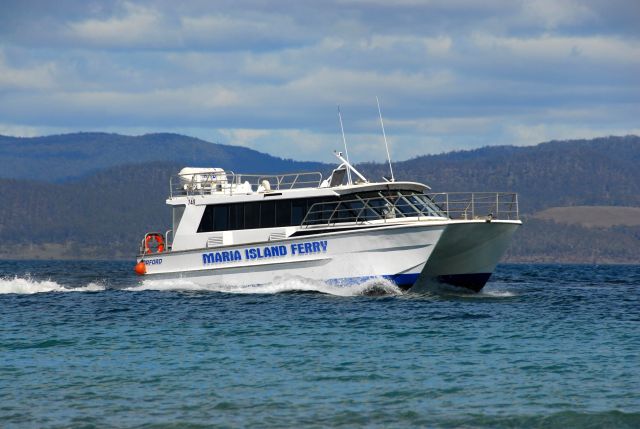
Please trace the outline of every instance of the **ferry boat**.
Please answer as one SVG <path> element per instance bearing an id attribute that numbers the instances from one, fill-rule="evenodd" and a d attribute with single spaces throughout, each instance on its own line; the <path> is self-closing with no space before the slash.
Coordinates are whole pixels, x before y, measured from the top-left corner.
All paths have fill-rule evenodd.
<path id="1" fill-rule="evenodd" d="M 405 181 L 387 180 L 371 183 L 338 152 L 340 163 L 325 180 L 319 172 L 271 175 L 237 174 L 218 168 L 185 168 L 170 180 L 170 194 L 166 202 L 173 211 L 173 227 L 164 233 L 151 231 L 142 239 L 135 272 L 153 279 L 186 278 L 200 285 L 258 285 L 293 277 L 320 280 L 333 284 L 346 285 L 372 278 L 387 278 L 404 290 L 420 291 L 434 284 L 442 283 L 478 291 L 484 286 L 507 247 L 513 233 L 519 225 L 517 194 L 510 193 L 431 193 L 427 185 Z"/>

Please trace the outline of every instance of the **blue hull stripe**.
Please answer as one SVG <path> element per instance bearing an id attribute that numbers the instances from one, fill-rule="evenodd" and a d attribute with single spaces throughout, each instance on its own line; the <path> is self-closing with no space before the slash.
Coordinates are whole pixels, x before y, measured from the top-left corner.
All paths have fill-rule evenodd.
<path id="1" fill-rule="evenodd" d="M 411 274 L 398 274 L 394 275 L 372 276 L 355 277 L 335 279 L 328 280 L 327 283 L 337 285 L 348 285 L 359 284 L 363 282 L 368 280 L 382 277 L 395 283 L 399 287 L 403 289 L 407 289 L 411 287 L 417 280 L 419 276 L 419 273 L 415 273 Z"/>
<path id="2" fill-rule="evenodd" d="M 436 277 L 437 281 L 458 287 L 466 288 L 478 292 L 483 288 L 491 276 L 492 273 L 470 273 L 468 274 L 463 274 L 441 275 Z"/>

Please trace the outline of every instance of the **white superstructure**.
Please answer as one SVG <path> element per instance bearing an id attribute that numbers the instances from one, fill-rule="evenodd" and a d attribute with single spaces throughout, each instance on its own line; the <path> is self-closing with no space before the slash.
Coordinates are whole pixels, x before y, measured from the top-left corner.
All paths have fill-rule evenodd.
<path id="1" fill-rule="evenodd" d="M 484 285 L 507 246 L 512 233 L 520 223 L 514 194 L 472 194 L 465 196 L 454 194 L 429 194 L 429 186 L 411 182 L 370 182 L 337 153 L 342 162 L 325 181 L 319 173 L 302 173 L 278 175 L 255 175 L 237 174 L 219 169 L 184 168 L 171 182 L 171 193 L 166 203 L 173 208 L 173 228 L 164 234 L 150 232 L 143 241 L 135 272 L 156 278 L 186 278 L 201 284 L 243 285 L 268 283 L 286 276 L 297 276 L 342 284 L 373 277 L 384 277 L 407 289 L 424 287 L 431 282 L 442 282 L 478 290 Z M 353 184 L 345 177 L 352 177 L 357 181 Z"/>

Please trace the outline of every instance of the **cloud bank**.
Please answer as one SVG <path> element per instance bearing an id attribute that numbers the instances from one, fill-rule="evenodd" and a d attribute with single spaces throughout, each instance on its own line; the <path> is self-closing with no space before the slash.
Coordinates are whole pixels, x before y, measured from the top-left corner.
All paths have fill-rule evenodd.
<path id="1" fill-rule="evenodd" d="M 640 101 L 640 3 L 617 0 L 558 1 L 546 0 L 428 1 L 330 0 L 322 2 L 224 1 L 125 1 L 4 1 L 0 5 L 0 133 L 24 135 L 97 130 L 128 133 L 179 132 L 222 143 L 243 145 L 280 156 L 303 160 L 331 160 L 330 151 L 341 147 L 336 104 L 341 106 L 351 155 L 356 161 L 381 160 L 385 157 L 374 98 L 380 96 L 393 158 L 402 159 L 422 154 L 498 144 L 533 144 L 544 140 L 639 133 Z"/>

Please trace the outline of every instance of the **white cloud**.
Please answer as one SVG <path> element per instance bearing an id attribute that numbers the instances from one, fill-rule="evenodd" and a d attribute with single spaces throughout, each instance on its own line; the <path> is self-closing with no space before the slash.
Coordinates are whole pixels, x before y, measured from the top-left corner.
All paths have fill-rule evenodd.
<path id="1" fill-rule="evenodd" d="M 614 37 L 596 36 L 559 36 L 548 33 L 535 37 L 522 38 L 497 36 L 485 33 L 479 33 L 474 35 L 472 40 L 478 48 L 484 51 L 508 51 L 503 55 L 509 55 L 520 58 L 525 58 L 532 62 L 538 59 L 559 59 L 573 57 L 580 57 L 606 64 L 611 61 L 624 64 L 631 63 L 636 64 L 640 63 L 640 44 L 633 40 L 622 40 Z"/>
<path id="2" fill-rule="evenodd" d="M 268 136 L 273 133 L 273 130 L 243 129 L 222 129 L 218 130 L 229 144 L 248 147 L 256 149 L 260 147 L 258 140 Z"/>
<path id="3" fill-rule="evenodd" d="M 33 126 L 28 126 L 16 124 L 6 124 L 0 123 L 0 135 L 5 135 L 17 137 L 33 137 L 43 135 L 43 130 L 37 127 Z"/>
<path id="4" fill-rule="evenodd" d="M 161 13 L 155 9 L 134 4 L 135 3 L 123 2 L 123 16 L 116 16 L 103 19 L 88 19 L 77 22 L 67 23 L 67 36 L 82 43 L 106 47 L 115 47 L 156 46 L 166 44 L 177 45 L 176 36 L 172 29 L 166 25 Z"/>
<path id="5" fill-rule="evenodd" d="M 360 106 L 367 99 L 372 99 L 378 93 L 387 93 L 404 94 L 419 91 L 425 94 L 433 92 L 439 92 L 454 84 L 456 78 L 448 72 L 438 72 L 430 74 L 418 73 L 408 73 L 400 71 L 359 71 L 325 67 L 311 72 L 300 78 L 287 83 L 284 88 L 289 94 L 304 94 L 308 100 L 317 100 L 324 103 L 352 103 Z"/>
<path id="6" fill-rule="evenodd" d="M 522 8 L 522 17 L 529 22 L 537 26 L 541 26 L 548 30 L 553 30 L 561 26 L 574 24 L 583 22 L 594 18 L 595 14 L 584 1 L 564 0 L 560 1 L 554 0 L 526 0 L 521 2 Z"/>
<path id="7" fill-rule="evenodd" d="M 220 8 L 221 12 L 196 15 L 174 15 L 170 8 L 161 9 L 158 4 L 151 6 L 144 6 L 138 3 L 123 2 L 118 9 L 119 13 L 112 16 L 84 19 L 67 23 L 64 35 L 70 44 L 122 49 L 158 49 L 173 50 L 183 48 L 187 49 L 228 51 L 237 50 L 261 50 L 292 45 L 300 45 L 311 37 L 309 29 L 302 28 L 288 15 L 257 13 L 249 11 L 226 13 Z"/>
<path id="8" fill-rule="evenodd" d="M 363 49 L 372 50 L 388 50 L 399 49 L 406 50 L 406 46 L 418 46 L 423 49 L 425 54 L 440 55 L 444 55 L 450 52 L 453 44 L 451 37 L 447 36 L 427 37 L 413 36 L 401 35 L 403 36 L 393 35 L 379 35 L 375 34 L 368 40 L 362 40 L 360 45 Z"/>
<path id="9" fill-rule="evenodd" d="M 246 146 L 287 157 L 331 160 L 330 150 L 341 148 L 335 105 L 341 104 L 352 155 L 357 160 L 384 159 L 374 98 L 380 96 L 395 160 L 424 153 L 502 143 L 535 143 L 548 139 L 634 132 L 640 112 L 640 46 L 631 17 L 639 7 L 619 0 L 516 1 L 378 0 L 277 3 L 264 1 L 175 3 L 170 1 L 118 2 L 70 0 L 54 7 L 48 2 L 22 9 L 23 15 L 0 3 L 0 116 L 6 133 L 34 133 L 44 130 L 174 131 Z"/>
<path id="10" fill-rule="evenodd" d="M 5 56 L 0 49 L 0 90 L 35 90 L 39 91 L 54 88 L 56 85 L 56 76 L 57 68 L 55 63 L 49 62 L 42 63 L 34 66 L 24 67 L 13 67 L 7 63 Z"/>
<path id="11" fill-rule="evenodd" d="M 246 14 L 249 16 L 233 16 L 226 14 L 214 14 L 216 15 L 192 16 L 187 16 L 180 18 L 180 28 L 185 40 L 189 42 L 193 42 L 206 46 L 213 46 L 220 50 L 244 49 L 272 44 L 276 45 L 300 44 L 300 42 L 307 39 L 309 31 L 301 28 L 288 16 L 273 14 Z"/>
<path id="12" fill-rule="evenodd" d="M 504 118 L 500 117 L 446 117 L 442 118 L 430 118 L 387 120 L 387 128 L 392 129 L 397 129 L 405 133 L 419 133 L 425 135 L 443 135 L 456 134 L 460 135 L 477 134 L 485 134 L 491 131 L 491 127 Z"/>
<path id="13" fill-rule="evenodd" d="M 640 135 L 640 128 L 619 128 L 603 126 L 599 127 L 590 126 L 587 124 L 553 124 L 541 123 L 539 124 L 525 125 L 521 124 L 515 125 L 510 125 L 506 128 L 505 138 L 508 144 L 520 145 L 524 146 L 529 145 L 533 145 L 552 140 L 586 139 L 614 135 L 626 135 L 631 134 Z"/>

